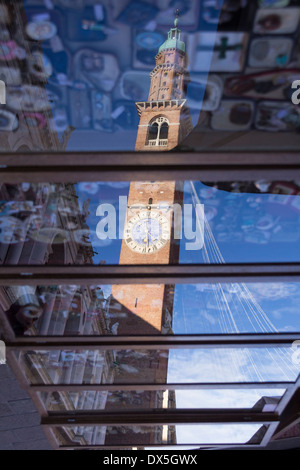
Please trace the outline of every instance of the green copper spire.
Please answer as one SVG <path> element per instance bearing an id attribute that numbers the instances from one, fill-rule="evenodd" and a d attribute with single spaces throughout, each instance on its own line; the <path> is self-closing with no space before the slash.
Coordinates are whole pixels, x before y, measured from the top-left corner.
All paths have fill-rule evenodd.
<path id="1" fill-rule="evenodd" d="M 171 28 L 168 34 L 168 39 L 160 46 L 159 51 L 160 53 L 162 50 L 175 48 L 185 52 L 185 44 L 181 39 L 181 32 L 178 28 L 179 15 L 179 11 L 177 9 L 176 13 L 176 17 L 174 21 L 174 28 Z"/>
<path id="2" fill-rule="evenodd" d="M 179 15 L 179 11 L 177 8 L 176 13 L 176 17 L 174 21 L 174 25 L 176 29 L 178 25 L 178 23 L 179 19 L 178 21 Z"/>

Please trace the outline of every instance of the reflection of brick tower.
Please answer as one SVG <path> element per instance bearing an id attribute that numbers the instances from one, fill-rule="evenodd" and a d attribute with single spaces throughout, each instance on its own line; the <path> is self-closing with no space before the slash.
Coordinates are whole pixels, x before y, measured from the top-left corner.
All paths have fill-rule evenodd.
<path id="1" fill-rule="evenodd" d="M 137 103 L 137 107 L 141 117 L 137 137 L 136 150 L 168 150 L 175 146 L 188 134 L 192 127 L 191 120 L 185 97 L 189 77 L 186 70 L 187 60 L 185 49 L 185 44 L 181 39 L 181 32 L 177 27 L 179 18 L 175 18 L 174 27 L 168 32 L 168 39 L 162 44 L 156 57 L 156 66 L 151 73 L 151 83 L 149 97 L 149 101 Z M 173 264 L 178 263 L 179 253 L 179 240 L 174 240 L 174 215 L 173 204 L 182 205 L 182 184 L 173 182 L 132 182 L 130 186 L 127 214 L 119 264 Z M 125 286 L 114 286 L 112 290 L 112 296 L 123 306 L 127 313 L 127 320 L 119 322 L 118 334 L 155 334 L 167 331 L 169 322 L 166 316 L 173 304 L 173 286 L 154 285 L 137 285 L 133 287 Z"/>
<path id="2" fill-rule="evenodd" d="M 140 116 L 140 121 L 136 144 L 136 150 L 169 150 L 173 148 L 189 134 L 192 129 L 192 123 L 188 106 L 185 99 L 189 76 L 186 69 L 187 63 L 187 58 L 185 50 L 185 44 L 181 39 L 181 31 L 177 28 L 178 22 L 178 17 L 174 23 L 175 27 L 170 29 L 167 40 L 162 44 L 156 57 L 156 65 L 151 74 L 151 83 L 148 101 L 136 103 L 137 109 Z"/>
<path id="3" fill-rule="evenodd" d="M 156 66 L 151 74 L 149 101 L 137 103 L 137 108 L 140 115 L 140 121 L 135 150 L 168 150 L 174 147 L 190 132 L 192 125 L 189 111 L 186 105 L 185 95 L 189 78 L 185 68 L 187 62 L 184 43 L 181 39 L 181 32 L 177 27 L 178 19 L 176 18 L 175 27 L 170 30 L 167 41 L 160 47 L 156 60 Z M 156 182 L 131 182 L 129 194 L 127 213 L 119 264 L 177 264 L 179 260 L 179 242 L 174 236 L 175 203 L 178 210 L 182 204 L 182 184 L 164 181 Z M 119 317 L 117 333 L 123 335 L 143 335 L 172 334 L 172 316 L 174 292 L 174 285 L 133 285 L 113 286 L 110 304 L 115 318 Z M 133 383 L 163 384 L 167 383 L 168 351 L 146 351 L 143 372 L 131 377 Z M 174 443 L 176 439 L 174 428 L 170 426 L 159 427 L 155 426 L 150 433 L 140 433 L 138 440 L 140 445 Z M 163 386 L 161 391 L 143 393 L 143 405 L 145 409 L 175 407 L 174 394 L 163 390 Z M 118 353 L 118 363 L 129 370 L 139 369 L 140 355 L 133 351 L 128 360 L 128 353 Z M 110 444 L 110 437 L 106 436 L 106 444 Z M 114 435 L 114 445 L 118 444 L 118 439 Z M 131 397 L 127 397 L 129 406 Z M 116 376 L 115 383 L 119 382 Z"/>

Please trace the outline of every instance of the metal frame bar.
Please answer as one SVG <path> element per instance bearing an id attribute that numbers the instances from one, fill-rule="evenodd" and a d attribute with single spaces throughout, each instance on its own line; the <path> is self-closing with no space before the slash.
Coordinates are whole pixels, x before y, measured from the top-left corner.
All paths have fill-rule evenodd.
<path id="1" fill-rule="evenodd" d="M 260 443 L 261 447 L 266 447 L 270 441 L 279 423 L 278 422 L 274 422 L 274 423 L 269 424 L 268 428 L 262 439 Z"/>
<path id="2" fill-rule="evenodd" d="M 217 448 L 219 449 L 233 447 L 242 446 L 248 450 L 253 448 L 257 450 L 260 449 L 260 444 L 225 444 L 214 444 L 216 443 L 208 444 L 158 444 L 146 445 L 143 447 L 140 445 L 134 444 L 125 446 L 125 445 L 112 446 L 100 445 L 83 445 L 71 446 L 65 445 L 59 446 L 58 450 L 74 450 L 78 449 L 85 450 L 112 450 L 110 451 L 126 449 L 127 451 L 129 446 L 136 449 L 142 448 L 142 451 L 146 446 L 149 450 L 158 448 L 174 450 L 175 448 L 182 451 L 182 448 L 191 447 L 191 452 L 192 450 L 205 449 L 212 450 L 212 448 Z"/>
<path id="3" fill-rule="evenodd" d="M 166 350 L 173 349 L 215 347 L 232 347 L 236 348 L 243 347 L 281 347 L 288 346 L 300 337 L 300 333 L 291 333 L 230 334 L 182 335 L 136 336 L 51 336 L 30 336 L 17 338 L 13 343 L 5 343 L 8 350 L 26 350 L 30 349 L 43 350 L 59 349 L 65 347 L 74 350 L 80 350 L 84 349 L 93 350 L 104 350 L 143 349 L 154 350 L 161 349 Z"/>
<path id="4" fill-rule="evenodd" d="M 100 391 L 108 391 L 112 392 L 117 391 L 128 391 L 139 390 L 143 391 L 178 390 L 206 390 L 227 389 L 231 390 L 250 389 L 288 389 L 294 386 L 294 382 L 250 382 L 246 383 L 230 382 L 227 383 L 221 382 L 219 383 L 190 383 L 156 384 L 142 383 L 130 384 L 126 383 L 114 384 L 65 384 L 31 384 L 27 386 L 27 389 L 31 389 L 35 392 L 61 392 Z"/>
<path id="5" fill-rule="evenodd" d="M 278 407 L 278 413 L 281 415 L 290 401 L 294 394 L 295 394 L 297 390 L 300 386 L 300 373 L 299 375 L 293 386 L 288 388 L 278 404 L 277 409 Z"/>
<path id="6" fill-rule="evenodd" d="M 295 398 L 297 393 L 299 394 L 300 380 L 300 373 L 293 386 L 289 387 L 281 398 L 278 404 L 276 409 L 281 419 L 281 421 L 278 426 L 275 427 L 272 435 L 270 438 L 274 436 L 279 437 L 286 430 L 286 426 L 282 427 L 288 423 L 282 421 L 286 421 L 286 417 L 287 411 L 292 412 L 292 408 L 295 407 L 291 405 L 295 402 Z M 290 422 L 296 424 L 295 420 Z M 299 420 L 300 418 L 298 418 L 298 422 Z"/>
<path id="7" fill-rule="evenodd" d="M 169 444 L 167 445 L 163 444 L 151 445 L 147 446 L 147 449 L 158 448 L 160 447 L 174 449 L 174 447 L 179 449 L 183 447 L 191 447 L 190 451 L 200 449 L 214 450 L 216 449 L 235 450 L 264 450 L 265 445 L 264 447 L 261 440 L 261 444 L 255 444 L 245 443 L 241 444 L 237 443 L 236 444 L 232 443 L 221 443 L 223 444 L 215 443 L 203 443 L 198 445 L 192 444 Z M 267 450 L 292 450 L 299 447 L 300 438 L 290 438 L 271 442 Z M 128 449 L 128 446 L 113 446 L 97 445 L 93 445 L 71 446 L 63 445 L 58 448 L 58 450 L 88 449 L 91 450 L 109 450 Z M 139 446 L 135 445 L 131 447 L 135 447 L 138 451 Z M 272 423 L 269 427 L 273 425 L 276 423 Z"/>
<path id="8" fill-rule="evenodd" d="M 280 416 L 282 415 L 282 414 L 300 386 L 300 374 L 299 374 L 297 379 L 294 384 L 290 387 L 287 388 L 285 393 L 284 394 L 281 398 L 277 406 L 277 409 Z"/>
<path id="9" fill-rule="evenodd" d="M 12 180 L 16 182 L 28 181 L 43 182 L 105 181 L 161 180 L 218 180 L 227 181 L 239 179 L 249 181 L 261 178 L 277 179 L 280 172 L 280 179 L 294 179 L 300 171 L 299 156 L 297 152 L 240 152 L 216 152 L 210 151 L 198 152 L 86 152 L 44 152 L 33 154 L 28 153 L 12 154 L 6 153 L 0 154 L 0 181 L 7 181 Z"/>
<path id="10" fill-rule="evenodd" d="M 287 388 L 285 393 L 281 398 L 276 408 L 276 412 L 277 412 L 279 416 L 281 421 L 283 420 L 286 411 L 293 398 L 299 389 L 300 381 L 300 373 L 298 377 L 292 386 Z M 266 446 L 271 441 L 272 437 L 277 435 L 277 431 L 281 424 L 281 422 L 277 423 L 272 423 L 269 427 L 266 433 L 261 442 L 261 446 Z"/>
<path id="11" fill-rule="evenodd" d="M 260 423 L 267 424 L 275 422 L 279 422 L 278 414 L 274 412 L 259 412 L 246 409 L 223 409 L 219 410 L 201 409 L 191 409 L 161 410 L 159 409 L 154 412 L 151 410 L 144 410 L 143 413 L 137 411 L 123 412 L 125 411 L 111 412 L 106 411 L 88 412 L 76 412 L 76 414 L 60 413 L 52 413 L 45 417 L 42 417 L 41 422 L 42 426 L 91 426 L 95 425 L 112 426 L 134 425 L 151 426 L 160 424 L 165 425 L 221 423 Z"/>
<path id="12" fill-rule="evenodd" d="M 64 266 L 5 266 L 0 266 L 0 285 L 4 286 L 11 285 L 57 285 L 75 283 L 85 285 L 99 283 L 108 285 L 113 284 L 155 284 L 202 283 L 263 282 L 286 281 L 300 281 L 300 263 L 251 263 L 239 264 L 235 263 L 219 264 L 157 265 L 120 265 L 84 266 L 80 265 Z"/>

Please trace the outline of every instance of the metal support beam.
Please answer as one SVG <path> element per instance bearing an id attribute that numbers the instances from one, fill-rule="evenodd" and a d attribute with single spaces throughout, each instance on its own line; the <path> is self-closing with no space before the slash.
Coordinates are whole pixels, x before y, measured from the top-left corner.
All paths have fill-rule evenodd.
<path id="1" fill-rule="evenodd" d="M 273 439 L 279 439 L 285 435 L 291 429 L 298 423 L 300 423 L 300 388 L 298 388 L 290 399 L 280 416 L 280 423 L 273 436 Z"/>
<path id="2" fill-rule="evenodd" d="M 300 168 L 298 152 L 225 152 L 157 152 L 82 152 L 28 153 L 0 154 L 0 182 L 39 182 L 72 183 L 82 181 L 112 181 L 177 180 L 225 181 L 251 181 L 264 178 L 277 180 L 279 174 L 281 180 L 289 180 L 300 179 Z"/>
<path id="3" fill-rule="evenodd" d="M 261 446 L 263 447 L 267 446 L 271 439 L 278 425 L 278 422 L 274 422 L 269 425 L 260 443 Z"/>
<path id="4" fill-rule="evenodd" d="M 207 283 L 270 282 L 291 281 L 295 282 L 300 281 L 300 263 L 248 263 L 242 264 L 229 263 L 225 264 L 171 265 L 118 265 L 84 266 L 80 265 L 68 266 L 0 266 L 0 285 L 4 286 L 23 285 L 57 285 L 78 283 L 79 285 L 98 284 L 108 285 L 115 284 L 178 284 Z"/>
<path id="5" fill-rule="evenodd" d="M 114 446 L 98 445 L 79 445 L 81 444 L 71 446 L 65 445 L 60 446 L 57 450 L 74 450 L 78 449 L 83 450 L 107 450 L 116 451 L 124 449 L 124 450 L 128 450 L 129 447 L 132 447 L 138 450 L 144 450 L 145 446 L 148 450 L 162 448 L 162 450 L 174 450 L 174 448 L 181 450 L 186 450 L 188 447 L 192 450 L 203 448 L 211 449 L 212 447 L 219 449 L 226 448 L 232 444 L 175 444 L 157 444 L 142 446 L 136 444 L 131 445 L 118 445 Z M 247 448 L 252 448 L 253 445 L 248 445 Z M 256 445 L 254 446 L 257 450 L 260 447 Z M 233 444 L 234 446 L 238 446 L 240 444 Z M 246 446 L 243 444 L 244 448 Z"/>
<path id="6" fill-rule="evenodd" d="M 300 338 L 300 332 L 298 333 L 273 333 L 267 334 L 263 333 L 241 334 L 234 334 L 178 335 L 140 336 L 48 336 L 41 337 L 37 336 L 30 336 L 17 338 L 15 342 L 5 344 L 8 350 L 44 350 L 68 348 L 74 350 L 119 350 L 128 349 L 135 350 L 139 349 L 152 350 L 189 349 L 222 347 L 226 348 L 231 347 L 235 348 L 254 347 L 290 347 L 292 342 Z"/>
<path id="7" fill-rule="evenodd" d="M 176 390 L 223 390 L 228 389 L 232 390 L 255 389 L 268 389 L 272 390 L 281 389 L 287 389 L 293 386 L 294 382 L 242 382 L 240 383 L 236 382 L 220 382 L 216 383 L 175 383 L 161 384 L 137 383 L 133 384 L 123 383 L 114 384 L 108 383 L 97 384 L 93 383 L 85 384 L 28 384 L 28 388 L 36 392 L 70 392 L 93 391 L 107 391 L 111 392 L 120 391 L 136 391 L 134 390 L 147 391 Z"/>
<path id="8" fill-rule="evenodd" d="M 154 336 L 46 336 L 26 336 L 18 338 L 14 342 L 5 344 L 8 350 L 21 350 L 25 351 L 30 349 L 41 350 L 59 349 L 66 348 L 74 350 L 80 350 L 84 349 L 93 350 L 118 350 L 129 349 L 133 350 L 142 349 L 154 350 L 187 349 L 218 348 L 222 347 L 227 348 L 231 347 L 235 348 L 254 347 L 290 347 L 292 343 L 300 337 L 300 333 L 261 333 L 239 334 L 195 335 L 178 335 L 170 336 L 166 335 Z"/>
<path id="9" fill-rule="evenodd" d="M 77 413 L 75 414 L 69 413 L 52 413 L 47 417 L 42 417 L 41 422 L 42 426 L 95 426 L 99 425 L 108 426 L 138 425 L 145 426 L 151 426 L 160 424 L 165 425 L 221 423 L 261 423 L 266 424 L 278 421 L 278 415 L 273 412 L 259 412 L 246 409 L 224 409 L 220 410 L 214 409 L 192 409 L 188 410 L 184 409 L 168 410 L 159 410 L 145 410 L 141 413 L 140 411 L 121 412 L 112 412 L 104 411 Z"/>

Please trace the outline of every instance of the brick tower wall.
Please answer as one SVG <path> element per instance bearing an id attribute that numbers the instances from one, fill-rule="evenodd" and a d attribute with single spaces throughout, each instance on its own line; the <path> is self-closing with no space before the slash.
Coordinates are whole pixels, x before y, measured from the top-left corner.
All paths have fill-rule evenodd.
<path id="1" fill-rule="evenodd" d="M 142 112 L 139 125 L 137 137 L 135 150 L 138 151 L 144 150 L 159 151 L 165 150 L 164 151 L 170 150 L 178 145 L 180 138 L 181 116 L 181 108 L 174 106 L 170 106 L 168 105 L 164 106 L 162 101 L 161 105 L 154 108 L 153 109 L 149 108 Z M 148 133 L 148 127 L 151 120 L 155 118 L 162 116 L 168 118 L 169 124 L 168 145 L 165 147 L 161 147 L 157 146 L 148 148 L 146 144 Z"/>

